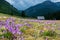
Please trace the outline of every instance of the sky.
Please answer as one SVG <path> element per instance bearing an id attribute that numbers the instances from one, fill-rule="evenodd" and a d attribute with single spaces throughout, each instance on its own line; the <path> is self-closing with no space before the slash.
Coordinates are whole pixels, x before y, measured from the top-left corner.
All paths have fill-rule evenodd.
<path id="1" fill-rule="evenodd" d="M 47 0 L 5 0 L 8 2 L 12 5 L 19 10 L 24 10 L 32 6 L 36 5 L 45 1 Z M 60 2 L 60 0 L 50 0 L 53 2 Z"/>

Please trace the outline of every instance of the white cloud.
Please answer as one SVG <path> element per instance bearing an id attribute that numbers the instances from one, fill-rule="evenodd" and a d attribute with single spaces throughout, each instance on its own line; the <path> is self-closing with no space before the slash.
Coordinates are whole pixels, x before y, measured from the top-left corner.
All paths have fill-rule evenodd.
<path id="1" fill-rule="evenodd" d="M 27 8 L 35 5 L 43 2 L 47 0 L 5 0 L 7 1 L 15 7 L 19 9 L 26 9 Z M 50 1 L 56 2 L 60 2 L 60 0 L 52 0 Z"/>
<path id="2" fill-rule="evenodd" d="M 16 3 L 12 0 L 5 0 L 11 4 L 12 4 Z"/>
<path id="3" fill-rule="evenodd" d="M 52 0 L 50 1 L 56 2 L 60 2 L 60 0 Z"/>
<path id="4" fill-rule="evenodd" d="M 19 1 L 20 6 L 21 5 L 25 5 L 25 4 L 23 1 Z"/>

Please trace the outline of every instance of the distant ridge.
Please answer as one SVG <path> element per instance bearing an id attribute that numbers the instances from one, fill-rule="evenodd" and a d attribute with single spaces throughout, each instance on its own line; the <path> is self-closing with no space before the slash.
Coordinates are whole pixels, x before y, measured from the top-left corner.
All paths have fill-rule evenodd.
<path id="1" fill-rule="evenodd" d="M 44 2 L 31 7 L 25 10 L 26 15 L 30 17 L 34 17 L 41 16 L 47 16 L 51 15 L 56 12 L 59 11 L 60 11 L 60 1 L 59 3 L 55 3 L 50 1 L 44 1 Z"/>

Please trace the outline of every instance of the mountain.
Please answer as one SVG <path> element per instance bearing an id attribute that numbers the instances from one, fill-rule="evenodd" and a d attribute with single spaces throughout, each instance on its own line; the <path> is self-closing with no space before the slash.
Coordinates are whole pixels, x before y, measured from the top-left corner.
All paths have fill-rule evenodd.
<path id="1" fill-rule="evenodd" d="M 56 2 L 56 4 L 58 8 L 56 8 L 60 10 L 60 2 Z"/>
<path id="2" fill-rule="evenodd" d="M 20 16 L 20 11 L 18 10 L 6 1 L 4 0 L 0 0 L 0 13 L 3 13 L 12 15 L 16 15 Z"/>
<path id="3" fill-rule="evenodd" d="M 60 10 L 60 5 L 59 7 L 60 3 L 59 2 L 59 6 L 58 3 L 54 3 L 50 1 L 44 1 L 44 2 L 37 5 L 31 7 L 25 10 L 26 15 L 30 17 L 35 17 L 40 16 L 44 16 L 48 18 L 50 18 L 50 14 L 51 15 L 59 10 Z"/>

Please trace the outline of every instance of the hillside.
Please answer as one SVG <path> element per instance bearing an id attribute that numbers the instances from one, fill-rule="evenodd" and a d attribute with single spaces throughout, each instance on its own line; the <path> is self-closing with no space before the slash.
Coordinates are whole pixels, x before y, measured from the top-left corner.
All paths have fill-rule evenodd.
<path id="1" fill-rule="evenodd" d="M 0 0 L 0 13 L 3 13 L 11 15 L 16 15 L 20 16 L 20 12 L 14 7 L 10 4 L 4 0 Z"/>

